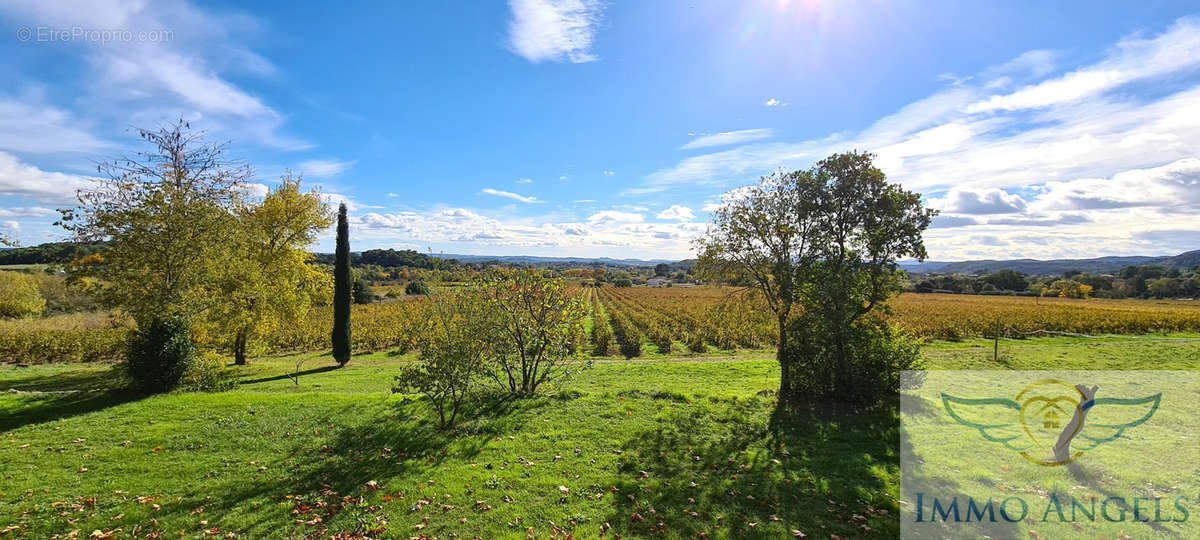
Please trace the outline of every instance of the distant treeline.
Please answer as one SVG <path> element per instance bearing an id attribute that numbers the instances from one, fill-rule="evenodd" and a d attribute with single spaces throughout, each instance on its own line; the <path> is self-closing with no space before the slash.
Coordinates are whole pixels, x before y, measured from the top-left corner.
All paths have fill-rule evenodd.
<path id="1" fill-rule="evenodd" d="M 78 258 L 104 251 L 108 246 L 103 243 L 88 243 L 57 242 L 43 244 L 36 246 L 22 247 L 0 250 L 0 265 L 37 264 L 66 264 Z"/>
<path id="2" fill-rule="evenodd" d="M 379 249 L 373 249 L 351 254 L 351 265 L 356 266 L 373 265 L 383 267 L 403 267 L 425 269 L 433 269 L 436 265 L 433 257 L 411 250 Z M 329 253 L 318 253 L 313 256 L 315 263 L 333 265 L 334 254 Z M 446 262 L 452 265 L 457 262 L 450 260 Z"/>
<path id="3" fill-rule="evenodd" d="M 1096 297 L 1105 298 L 1191 298 L 1200 297 L 1200 267 L 1185 271 L 1177 268 L 1154 265 L 1127 266 L 1116 274 L 1092 274 L 1076 271 L 1068 271 L 1059 276 L 1032 277 L 1020 272 L 1006 269 L 980 276 L 969 276 L 958 274 L 935 275 L 922 278 L 910 284 L 910 290 L 917 292 L 949 292 L 971 294 L 992 294 L 1058 296 L 1076 298 Z"/>

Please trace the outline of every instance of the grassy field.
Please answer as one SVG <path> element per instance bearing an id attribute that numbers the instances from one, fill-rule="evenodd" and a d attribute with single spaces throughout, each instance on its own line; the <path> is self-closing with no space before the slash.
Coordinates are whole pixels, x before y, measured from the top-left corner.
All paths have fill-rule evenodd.
<path id="1" fill-rule="evenodd" d="M 355 531 L 381 537 L 525 537 L 622 535 L 675 538 L 782 537 L 800 531 L 813 538 L 895 537 L 898 533 L 899 431 L 896 406 L 851 416 L 805 415 L 773 420 L 769 391 L 777 385 L 777 369 L 770 352 L 752 351 L 730 356 L 598 362 L 590 369 L 582 363 L 569 380 L 539 397 L 514 400 L 489 398 L 473 405 L 478 416 L 450 434 L 434 429 L 426 402 L 390 394 L 391 377 L 407 356 L 358 355 L 346 369 L 329 369 L 330 358 L 317 355 L 273 357 L 242 370 L 236 390 L 219 393 L 178 393 L 142 398 L 119 391 L 112 367 L 102 363 L 0 368 L 0 463 L 4 463 L 0 506 L 0 537 L 50 538 L 115 532 L 113 537 L 288 537 Z M 999 365 L 992 361 L 992 342 L 983 340 L 931 344 L 924 349 L 931 367 L 1059 368 L 1200 369 L 1200 336 L 1047 338 L 1002 342 Z M 303 358 L 299 385 L 286 377 Z"/>

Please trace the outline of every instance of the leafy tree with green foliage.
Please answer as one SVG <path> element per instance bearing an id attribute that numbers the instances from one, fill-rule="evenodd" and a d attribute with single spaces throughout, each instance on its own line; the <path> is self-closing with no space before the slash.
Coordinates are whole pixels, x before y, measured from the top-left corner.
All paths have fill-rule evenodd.
<path id="1" fill-rule="evenodd" d="M 1028 282 L 1024 274 L 1010 269 L 1001 269 L 984 277 L 983 280 L 1000 290 L 1017 291 L 1022 291 L 1028 289 Z"/>
<path id="2" fill-rule="evenodd" d="M 491 306 L 487 306 L 479 289 L 469 289 L 451 293 L 435 295 L 431 300 L 426 326 L 422 329 L 418 347 L 420 351 L 418 361 L 405 366 L 399 376 L 395 377 L 397 385 L 392 389 L 395 393 L 414 391 L 425 395 L 431 402 L 438 416 L 439 426 L 444 429 L 453 426 L 458 417 L 462 405 L 478 388 L 477 378 L 484 372 L 494 349 L 493 334 L 499 329 L 493 323 Z"/>
<path id="3" fill-rule="evenodd" d="M 906 256 L 922 260 L 927 256 L 921 237 L 936 212 L 922 207 L 919 195 L 888 183 L 869 153 L 851 152 L 829 156 L 808 170 L 772 173 L 714 212 L 714 222 L 708 233 L 697 241 L 702 274 L 748 285 L 762 295 L 776 318 L 779 334 L 777 357 L 781 365 L 780 402 L 786 404 L 798 397 L 846 399 L 879 398 L 897 387 L 871 387 L 872 382 L 893 380 L 884 376 L 863 378 L 872 369 L 898 370 L 908 361 L 899 354 L 883 365 L 859 349 L 889 351 L 889 343 L 857 344 L 858 339 L 891 339 L 893 332 L 870 330 L 884 323 L 877 317 L 887 300 L 900 291 L 902 274 L 895 261 Z M 798 305 L 803 316 L 819 323 L 827 334 L 819 339 L 791 323 Z"/>
<path id="4" fill-rule="evenodd" d="M 46 301 L 39 291 L 37 279 L 30 275 L 20 272 L 0 271 L 0 318 L 15 317 L 40 316 L 46 308 Z"/>
<path id="5" fill-rule="evenodd" d="M 377 249 L 362 251 L 360 258 L 363 264 L 371 264 L 383 267 L 406 267 L 428 269 L 433 269 L 435 265 L 433 258 L 428 255 L 411 250 Z"/>
<path id="6" fill-rule="evenodd" d="M 478 279 L 477 283 L 491 312 L 492 323 L 497 330 L 494 334 L 496 348 L 493 355 L 494 364 L 488 372 L 504 388 L 513 393 L 534 394 L 540 385 L 563 375 L 574 339 L 579 339 L 582 334 L 579 328 L 582 324 L 585 312 L 580 299 L 568 290 L 562 279 L 545 279 L 538 269 L 512 269 L 500 267 L 483 272 Z"/>
<path id="7" fill-rule="evenodd" d="M 285 171 L 279 185 L 272 188 L 260 201 L 244 203 L 237 211 L 239 229 L 234 237 L 236 251 L 227 270 L 221 295 L 227 300 L 213 309 L 209 318 L 214 320 L 217 328 L 232 337 L 232 347 L 236 365 L 246 365 L 248 352 L 253 340 L 291 321 L 304 320 L 313 303 L 327 303 L 331 286 L 329 276 L 309 263 L 311 256 L 308 249 L 316 240 L 317 234 L 331 225 L 332 221 L 327 203 L 318 191 L 301 191 L 301 179 L 293 177 L 291 171 Z"/>
<path id="8" fill-rule="evenodd" d="M 1182 289 L 1182 280 L 1166 277 L 1162 277 L 1150 281 L 1146 283 L 1147 292 L 1152 296 L 1156 298 L 1170 298 L 1179 295 Z"/>
<path id="9" fill-rule="evenodd" d="M 74 274 L 95 277 L 99 296 L 106 305 L 129 312 L 140 325 L 169 315 L 192 319 L 228 300 L 220 292 L 224 277 L 237 251 L 231 240 L 238 232 L 236 210 L 242 203 L 244 187 L 253 174 L 250 168 L 225 157 L 225 144 L 206 144 L 203 132 L 193 132 L 188 123 L 181 121 L 155 130 L 137 129 L 137 133 L 154 149 L 101 164 L 97 170 L 105 177 L 77 193 L 78 208 L 62 210 L 61 224 L 74 234 L 77 243 L 107 242 L 108 248 L 101 257 L 91 259 L 92 264 L 72 265 Z"/>
<path id="10" fill-rule="evenodd" d="M 671 268 L 670 265 L 664 263 L 660 263 L 655 265 L 655 276 L 669 276 Z"/>
<path id="11" fill-rule="evenodd" d="M 164 392 L 173 389 L 182 381 L 198 355 L 198 350 L 192 337 L 190 324 L 186 318 L 179 316 L 158 317 L 141 324 L 129 334 L 126 370 L 129 377 L 139 389 L 149 392 Z"/>
<path id="12" fill-rule="evenodd" d="M 374 301 L 374 294 L 369 284 L 364 276 L 360 273 L 356 273 L 352 286 L 352 296 L 354 304 L 368 304 Z"/>
<path id="13" fill-rule="evenodd" d="M 346 206 L 343 202 L 339 207 L 338 213 L 334 276 L 335 285 L 334 294 L 334 317 L 332 335 L 333 356 L 340 366 L 344 366 L 349 362 L 351 355 L 351 322 L 352 280 L 350 260 L 349 231 Z"/>
<path id="14" fill-rule="evenodd" d="M 423 280 L 418 279 L 407 283 L 405 289 L 405 294 L 410 295 L 430 295 L 430 288 L 425 284 Z"/>

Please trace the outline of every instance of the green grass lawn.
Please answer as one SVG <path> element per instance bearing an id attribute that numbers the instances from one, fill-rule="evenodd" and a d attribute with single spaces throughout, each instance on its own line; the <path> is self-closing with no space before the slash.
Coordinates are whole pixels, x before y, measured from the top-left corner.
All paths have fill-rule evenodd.
<path id="1" fill-rule="evenodd" d="M 812 538 L 898 536 L 899 428 L 896 406 L 843 417 L 826 413 L 773 419 L 770 392 L 779 382 L 771 351 L 747 351 L 736 354 L 578 364 L 569 380 L 529 399 L 486 398 L 473 405 L 473 418 L 450 433 L 435 429 L 432 411 L 423 400 L 390 395 L 392 377 L 409 357 L 378 354 L 356 356 L 347 368 L 331 369 L 328 355 L 297 355 L 262 359 L 241 371 L 237 389 L 218 393 L 179 393 L 143 398 L 121 391 L 111 366 L 91 364 L 0 367 L 0 475 L 0 537 L 43 538 L 119 530 L 115 536 L 299 537 L 355 530 L 379 537 L 498 538 L 573 534 L 581 539 L 605 536 L 682 538 L 783 537 L 798 529 Z M 1008 368 L 1200 369 L 1200 338 L 1180 335 L 1176 338 L 1045 338 L 1001 343 L 1000 364 L 991 361 L 991 341 L 928 344 L 924 352 L 933 369 Z M 301 359 L 299 385 L 287 377 Z"/>

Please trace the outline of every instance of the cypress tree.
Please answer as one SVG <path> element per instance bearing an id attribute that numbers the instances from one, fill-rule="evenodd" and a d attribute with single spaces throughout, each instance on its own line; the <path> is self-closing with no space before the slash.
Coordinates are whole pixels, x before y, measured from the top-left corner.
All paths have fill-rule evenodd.
<path id="1" fill-rule="evenodd" d="M 334 266 L 335 289 L 334 294 L 334 321 L 332 335 L 333 356 L 340 366 L 344 366 L 350 360 L 351 352 L 351 306 L 352 296 L 351 292 L 352 282 L 350 262 L 350 251 L 348 234 L 347 209 L 343 202 L 339 208 L 336 247 Z"/>

